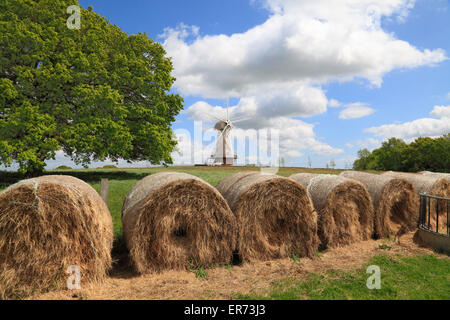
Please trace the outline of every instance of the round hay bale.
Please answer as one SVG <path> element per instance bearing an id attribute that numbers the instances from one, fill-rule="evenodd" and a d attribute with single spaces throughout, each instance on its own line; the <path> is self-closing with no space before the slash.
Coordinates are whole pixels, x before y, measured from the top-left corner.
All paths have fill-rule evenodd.
<path id="1" fill-rule="evenodd" d="M 371 197 L 374 210 L 374 225 L 375 235 L 380 238 L 396 234 L 404 225 L 409 230 L 414 230 L 417 226 L 418 222 L 419 200 L 417 193 L 412 184 L 403 179 L 398 179 L 383 175 L 379 175 L 353 171 L 345 171 L 340 174 L 341 176 L 359 181 L 365 186 Z"/>
<path id="2" fill-rule="evenodd" d="M 448 173 L 433 172 L 427 171 L 423 171 L 418 173 L 424 176 L 435 176 L 447 179 L 448 180 L 450 180 L 450 174 Z"/>
<path id="3" fill-rule="evenodd" d="M 236 247 L 236 220 L 227 203 L 217 190 L 200 178 L 187 174 L 181 173 L 165 172 L 148 176 L 138 182 L 128 194 L 123 205 L 122 216 L 124 236 L 131 258 L 136 270 L 140 273 L 157 272 L 167 269 L 183 269 L 203 267 L 208 267 L 213 264 L 229 263 Z"/>
<path id="4" fill-rule="evenodd" d="M 21 181 L 0 193 L 0 296 L 15 298 L 52 289 L 65 288 L 68 276 L 66 272 L 68 267 L 74 265 L 79 266 L 81 273 L 81 285 L 92 282 L 102 281 L 111 265 L 111 252 L 113 240 L 113 225 L 111 216 L 105 203 L 94 189 L 85 182 L 70 176 L 44 176 L 39 178 Z"/>
<path id="5" fill-rule="evenodd" d="M 387 172 L 382 175 L 397 178 L 405 179 L 411 183 L 419 194 L 427 194 L 446 198 L 450 198 L 450 180 L 442 174 L 420 174 L 396 172 Z M 435 209 L 437 200 L 433 199 L 430 201 L 431 211 L 429 225 L 432 229 L 443 233 L 447 233 L 447 204 L 445 200 L 438 200 L 439 221 L 439 225 L 436 229 L 436 216 Z"/>
<path id="6" fill-rule="evenodd" d="M 317 250 L 319 243 L 317 232 L 317 215 L 305 188 L 296 182 L 292 180 L 274 175 L 255 172 L 242 172 L 223 179 L 216 187 L 226 199 L 237 219 L 238 225 L 238 241 L 237 246 L 240 259 L 244 262 L 288 257 L 293 255 L 302 256 L 312 256 Z"/>
<path id="7" fill-rule="evenodd" d="M 370 239 L 373 233 L 374 217 L 374 211 L 370 197 L 365 187 L 358 181 L 335 175 L 326 175 L 303 173 L 291 175 L 290 178 L 305 186 L 318 214 L 318 233 L 322 246 L 327 247 L 335 247 L 344 246 L 356 242 Z"/>
<path id="8" fill-rule="evenodd" d="M 432 195 L 443 197 L 450 197 L 450 181 L 445 177 L 441 174 L 434 173 L 428 174 L 416 174 L 412 173 L 394 172 L 390 171 L 382 174 L 384 176 L 403 179 L 408 181 L 412 183 L 417 192 L 421 194 L 426 193 Z"/>

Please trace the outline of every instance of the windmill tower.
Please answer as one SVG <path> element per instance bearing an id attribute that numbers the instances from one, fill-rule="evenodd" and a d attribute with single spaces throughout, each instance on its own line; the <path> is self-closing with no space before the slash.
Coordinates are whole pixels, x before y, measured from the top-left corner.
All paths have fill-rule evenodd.
<path id="1" fill-rule="evenodd" d="M 226 119 L 222 120 L 218 119 L 219 121 L 215 124 L 214 129 L 218 131 L 215 154 L 213 155 L 213 159 L 214 165 L 233 166 L 236 157 L 234 153 L 231 136 L 231 131 L 233 128 L 233 124 L 229 118 L 228 105 L 228 98 L 227 100 Z"/>
<path id="2" fill-rule="evenodd" d="M 231 132 L 234 127 L 232 123 L 237 123 L 251 119 L 247 117 L 236 119 L 232 121 L 229 116 L 229 112 L 228 99 L 227 100 L 226 115 L 226 119 L 221 119 L 211 114 L 209 115 L 219 121 L 215 124 L 214 129 L 218 131 L 218 134 L 216 144 L 216 148 L 215 152 L 208 161 L 207 165 L 220 166 L 233 166 L 235 162 L 233 161 L 237 159 L 237 155 L 234 154 L 233 145 L 231 137 Z"/>
<path id="3" fill-rule="evenodd" d="M 214 164 L 221 164 L 224 166 L 233 166 L 235 157 L 232 142 L 231 135 L 231 131 L 233 128 L 231 121 L 227 120 L 225 121 L 221 121 L 217 122 L 214 128 L 215 130 L 219 131 L 216 144 L 216 150 L 214 156 Z"/>

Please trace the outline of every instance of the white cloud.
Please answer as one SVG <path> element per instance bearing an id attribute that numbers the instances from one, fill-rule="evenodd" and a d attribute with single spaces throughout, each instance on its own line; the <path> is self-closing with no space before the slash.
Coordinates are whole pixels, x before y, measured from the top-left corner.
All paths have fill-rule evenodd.
<path id="1" fill-rule="evenodd" d="M 294 158 L 298 158 L 303 156 L 303 154 L 295 150 L 290 150 L 292 151 L 288 151 L 284 154 L 288 157 Z"/>
<path id="2" fill-rule="evenodd" d="M 288 87 L 273 91 L 269 90 L 256 96 L 249 96 L 241 98 L 238 105 L 230 107 L 229 111 L 237 117 L 253 117 L 256 119 L 264 119 L 274 117 L 308 117 L 326 112 L 328 101 L 321 89 L 306 86 L 293 88 Z M 220 106 L 213 107 L 203 101 L 198 101 L 191 106 L 184 112 L 192 119 L 210 120 L 219 118 L 221 119 L 225 117 L 226 113 Z"/>
<path id="3" fill-rule="evenodd" d="M 340 158 L 336 159 L 335 164 L 336 162 L 336 168 L 347 169 L 351 169 L 353 166 L 354 161 L 357 160 L 357 157 L 353 156 L 349 155 L 351 156 L 347 156 Z"/>
<path id="4" fill-rule="evenodd" d="M 375 111 L 374 109 L 367 106 L 367 104 L 361 103 L 357 102 L 359 103 L 355 103 L 347 105 L 346 104 L 346 108 L 342 111 L 340 113 L 339 118 L 342 119 L 355 119 L 365 117 L 370 115 L 374 113 Z"/>
<path id="5" fill-rule="evenodd" d="M 373 138 L 364 138 L 366 139 L 361 139 L 354 142 L 348 143 L 346 143 L 346 147 L 348 148 L 352 148 L 356 147 L 363 148 L 373 149 L 381 144 L 381 141 L 377 139 Z"/>
<path id="6" fill-rule="evenodd" d="M 120 168 L 144 168 L 152 166 L 149 161 L 138 161 L 130 163 L 125 160 L 121 159 L 117 162 L 113 162 L 112 160 L 108 159 L 104 161 L 93 161 L 87 166 L 90 168 L 100 168 L 106 165 L 114 165 Z M 80 169 L 84 166 L 76 164 L 61 150 L 55 152 L 55 159 L 47 160 L 45 169 L 51 170 L 63 165 L 68 166 L 74 169 Z M 14 166 L 15 169 L 18 169 L 18 166 Z"/>
<path id="7" fill-rule="evenodd" d="M 386 139 L 392 137 L 403 139 L 410 141 L 418 137 L 435 137 L 450 133 L 450 106 L 445 107 L 441 106 L 436 106 L 430 114 L 439 119 L 431 118 L 423 118 L 412 121 L 399 124 L 390 124 L 366 129 L 366 131 L 374 134 L 379 137 Z"/>
<path id="8" fill-rule="evenodd" d="M 334 99 L 330 99 L 332 100 L 329 100 L 328 106 L 332 108 L 337 108 L 341 106 L 343 106 L 341 105 L 343 104 L 338 101 Z"/>
<path id="9" fill-rule="evenodd" d="M 280 153 L 294 155 L 294 151 L 299 153 L 302 150 L 310 150 L 317 154 L 324 155 L 333 155 L 343 153 L 341 149 L 334 148 L 325 143 L 318 141 L 314 132 L 314 125 L 306 123 L 300 120 L 287 117 L 276 117 L 269 112 L 265 113 L 257 113 L 260 107 L 256 101 L 256 98 L 244 98 L 239 101 L 238 105 L 230 107 L 229 111 L 231 120 L 240 118 L 244 120 L 234 123 L 235 128 L 234 133 L 235 136 L 247 136 L 247 130 L 256 130 L 273 129 L 278 130 L 279 134 L 280 148 Z M 211 106 L 205 102 L 197 102 L 185 111 L 189 119 L 208 122 L 212 119 L 211 115 L 221 118 L 225 117 L 226 111 L 224 108 Z"/>
<path id="10" fill-rule="evenodd" d="M 204 98 L 222 99 L 228 96 L 239 98 L 239 103 L 229 109 L 233 116 L 250 118 L 238 124 L 241 129 L 257 129 L 272 128 L 280 130 L 281 152 L 293 155 L 303 150 L 310 150 L 319 154 L 338 154 L 343 151 L 318 140 L 314 132 L 315 127 L 293 117 L 308 117 L 325 113 L 328 107 L 341 107 L 342 103 L 334 99 L 328 100 L 321 86 L 332 81 L 351 81 L 355 79 L 366 79 L 371 85 L 380 86 L 384 75 L 392 70 L 434 65 L 447 59 L 445 52 L 440 49 L 419 49 L 382 29 L 380 21 L 384 18 L 404 20 L 415 2 L 411 0 L 255 0 L 264 5 L 270 12 L 269 18 L 263 23 L 243 32 L 230 35 L 202 35 L 198 28 L 182 25 L 174 29 L 167 28 L 163 35 L 163 44 L 174 65 L 175 86 L 181 94 Z M 199 100 L 184 112 L 192 119 L 211 121 L 216 118 L 224 118 L 225 111 Z M 340 119 L 353 119 L 371 115 L 375 111 L 366 105 L 345 105 L 340 115 Z"/>
<path id="11" fill-rule="evenodd" d="M 213 106 L 203 101 L 198 101 L 192 105 L 187 109 L 182 111 L 183 114 L 187 114 L 191 120 L 199 120 L 206 121 L 215 122 L 221 119 L 221 120 L 226 118 L 226 110 L 219 106 Z M 232 112 L 234 108 L 233 107 L 229 109 L 229 112 Z"/>
<path id="12" fill-rule="evenodd" d="M 175 130 L 176 140 L 178 141 L 177 150 L 171 153 L 175 165 L 185 165 L 204 164 L 210 156 L 214 154 L 215 149 L 213 144 L 208 145 L 204 145 L 202 140 L 196 139 L 192 137 L 190 132 L 184 129 Z"/>
<path id="13" fill-rule="evenodd" d="M 439 118 L 450 118 L 450 106 L 435 106 L 430 114 L 432 116 Z"/>
<path id="14" fill-rule="evenodd" d="M 279 88 L 288 85 L 294 88 L 336 79 L 350 80 L 356 77 L 366 78 L 375 85 L 380 85 L 384 74 L 398 68 L 412 68 L 424 65 L 433 65 L 446 59 L 444 50 L 420 50 L 380 28 L 377 20 L 383 17 L 405 17 L 413 2 L 408 0 L 343 0 L 339 1 L 315 0 L 267 0 L 266 4 L 273 14 L 264 23 L 244 32 L 231 35 L 198 35 L 198 29 L 193 30 L 195 40 L 187 42 L 186 38 L 193 29 L 183 25 L 176 29 L 166 29 L 164 44 L 169 56 L 173 57 L 177 87 L 182 93 L 210 98 L 233 96 L 260 95 L 266 87 Z"/>
<path id="15" fill-rule="evenodd" d="M 355 143 L 360 147 L 368 148 L 370 147 L 377 146 L 381 144 L 381 141 L 373 138 L 367 138 L 363 140 L 359 140 Z"/>

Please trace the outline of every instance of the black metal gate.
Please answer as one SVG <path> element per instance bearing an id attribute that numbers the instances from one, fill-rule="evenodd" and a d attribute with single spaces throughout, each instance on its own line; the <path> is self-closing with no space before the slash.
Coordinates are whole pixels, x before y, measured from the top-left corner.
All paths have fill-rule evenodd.
<path id="1" fill-rule="evenodd" d="M 443 235 L 450 236 L 449 231 L 450 227 L 449 212 L 449 205 L 450 199 L 441 197 L 424 194 L 420 194 L 420 208 L 419 227 L 423 229 Z"/>

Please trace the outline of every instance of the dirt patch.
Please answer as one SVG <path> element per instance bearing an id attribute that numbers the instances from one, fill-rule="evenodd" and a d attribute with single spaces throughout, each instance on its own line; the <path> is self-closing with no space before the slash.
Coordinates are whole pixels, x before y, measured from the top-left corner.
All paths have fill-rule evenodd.
<path id="1" fill-rule="evenodd" d="M 380 254 L 410 256 L 424 254 L 431 254 L 448 259 L 448 256 L 436 254 L 432 250 L 417 246 L 413 241 L 414 232 L 402 236 L 399 244 L 386 239 L 365 241 L 352 244 L 346 247 L 329 249 L 312 258 L 303 258 L 296 262 L 291 259 L 282 259 L 265 262 L 248 263 L 241 266 L 221 267 L 206 270 L 209 277 L 205 280 L 196 278 L 194 273 L 187 271 L 169 271 L 158 274 L 139 276 L 132 273 L 126 265 L 117 266 L 111 275 L 103 285 L 95 285 L 76 292 L 72 291 L 59 291 L 33 297 L 29 299 L 98 299 L 103 300 L 144 299 L 148 300 L 159 299 L 167 300 L 190 299 L 196 300 L 203 299 L 231 299 L 234 293 L 254 293 L 269 287 L 272 282 L 288 277 L 303 278 L 310 273 L 321 273 L 331 270 L 353 270 L 361 267 L 374 256 Z M 391 250 L 383 250 L 378 247 L 383 244 L 390 246 Z"/>

